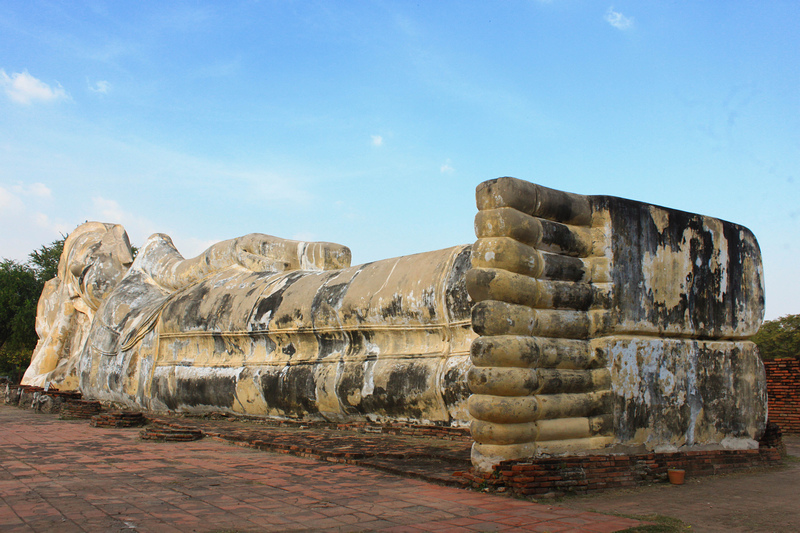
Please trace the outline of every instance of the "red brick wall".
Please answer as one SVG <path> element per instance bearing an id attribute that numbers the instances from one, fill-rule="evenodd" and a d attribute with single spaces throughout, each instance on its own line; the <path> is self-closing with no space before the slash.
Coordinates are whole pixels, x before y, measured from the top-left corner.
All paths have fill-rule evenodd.
<path id="1" fill-rule="evenodd" d="M 769 421 L 778 424 L 784 434 L 800 434 L 800 360 L 793 358 L 785 358 L 764 362 L 767 380 L 767 385 Z"/>
<path id="2" fill-rule="evenodd" d="M 580 456 L 533 459 L 526 461 L 506 461 L 495 466 L 493 472 L 483 473 L 473 470 L 459 473 L 464 483 L 473 487 L 505 490 L 524 495 L 533 495 L 551 493 L 583 493 L 625 487 L 666 480 L 668 469 L 684 469 L 688 478 L 747 470 L 752 468 L 780 464 L 781 456 L 777 448 L 763 447 L 758 450 L 734 451 L 730 450 L 598 456 Z"/>

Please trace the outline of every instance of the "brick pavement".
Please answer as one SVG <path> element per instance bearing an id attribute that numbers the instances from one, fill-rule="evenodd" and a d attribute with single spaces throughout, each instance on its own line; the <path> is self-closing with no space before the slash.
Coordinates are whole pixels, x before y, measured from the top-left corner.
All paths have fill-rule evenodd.
<path id="1" fill-rule="evenodd" d="M 227 445 L 211 439 L 182 443 L 157 443 L 138 439 L 139 429 L 91 428 L 87 421 L 66 421 L 8 406 L 0 406 L 0 530 L 17 532 L 144 531 L 162 532 L 217 531 L 378 531 L 406 532 L 427 531 L 572 531 L 599 532 L 616 531 L 637 525 L 637 521 L 522 501 L 403 478 L 349 464 L 326 462 Z"/>
<path id="2" fill-rule="evenodd" d="M 206 435 L 240 445 L 269 451 L 322 460 L 366 466 L 392 473 L 459 487 L 464 486 L 460 479 L 454 476 L 469 469 L 471 465 L 470 457 L 471 437 L 457 430 L 446 435 L 433 438 L 417 435 L 390 433 L 396 428 L 375 426 L 366 428 L 339 424 L 314 423 L 306 424 L 272 422 L 268 420 L 241 421 L 233 417 L 219 417 L 147 416 L 152 422 L 177 428 L 188 428 L 200 430 Z M 444 427 L 441 432 L 447 433 Z"/>

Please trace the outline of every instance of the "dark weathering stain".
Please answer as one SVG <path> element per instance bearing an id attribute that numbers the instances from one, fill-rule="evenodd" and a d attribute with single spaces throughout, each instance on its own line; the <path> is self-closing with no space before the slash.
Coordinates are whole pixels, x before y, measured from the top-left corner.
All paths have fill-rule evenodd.
<path id="1" fill-rule="evenodd" d="M 344 298 L 352 282 L 352 278 L 346 282 L 341 283 L 327 284 L 330 280 L 337 276 L 339 272 L 331 272 L 315 294 L 311 304 L 311 312 L 312 326 L 326 326 L 339 323 L 341 319 L 338 315 Z M 318 347 L 317 358 L 322 359 L 334 353 L 342 353 L 347 350 L 348 342 L 347 334 L 343 332 L 322 332 L 316 331 L 315 335 Z"/>
<path id="2" fill-rule="evenodd" d="M 733 346 L 727 352 L 705 347 L 690 355 L 694 360 L 688 367 L 695 368 L 697 372 L 694 386 L 688 386 L 688 381 L 682 381 L 670 386 L 671 393 L 665 393 L 664 384 L 652 375 L 644 375 L 638 393 L 632 398 L 626 398 L 621 395 L 615 395 L 615 411 L 617 419 L 617 437 L 622 441 L 633 439 L 639 429 L 650 429 L 657 439 L 670 439 L 675 436 L 686 435 L 688 445 L 705 443 L 694 441 L 698 436 L 703 437 L 709 427 L 724 435 L 735 437 L 759 438 L 749 433 L 753 421 L 764 421 L 756 423 L 756 433 L 762 431 L 766 416 L 766 388 L 763 382 L 750 378 L 759 371 L 760 364 L 755 355 L 748 357 L 738 347 Z M 659 368 L 669 366 L 664 362 L 677 359 L 675 354 L 668 353 L 659 363 Z M 685 402 L 679 405 L 675 401 L 677 394 L 685 394 Z M 697 434 L 693 435 L 690 429 L 695 424 Z M 645 397 L 649 398 L 646 404 L 640 399 Z"/>
<path id="3" fill-rule="evenodd" d="M 759 254 L 748 240 L 741 239 L 741 233 L 749 234 L 742 226 L 722 221 L 723 234 L 727 242 L 728 264 L 712 270 L 709 265 L 715 259 L 714 234 L 704 227 L 704 216 L 663 208 L 669 214 L 669 224 L 661 233 L 654 223 L 647 204 L 611 197 L 597 197 L 597 201 L 605 202 L 610 211 L 615 238 L 613 244 L 614 283 L 616 288 L 614 302 L 622 320 L 645 321 L 661 327 L 680 324 L 698 331 L 700 338 L 713 338 L 722 334 L 722 328 L 735 326 L 740 318 L 736 314 L 742 303 L 750 303 L 741 282 L 745 280 L 743 266 L 745 257 Z M 685 280 L 675 280 L 675 285 L 682 282 L 687 289 L 676 306 L 668 308 L 661 302 L 655 302 L 653 294 L 643 292 L 645 282 L 642 261 L 646 254 L 655 255 L 660 247 L 687 254 L 692 270 Z M 690 242 L 683 242 L 687 228 L 692 236 Z M 722 288 L 723 276 L 727 276 L 727 285 Z"/>
<path id="4" fill-rule="evenodd" d="M 542 228 L 542 241 L 546 243 L 557 243 L 557 244 L 563 255 L 582 257 L 590 255 L 591 249 L 583 242 L 573 232 L 568 226 L 555 222 L 544 219 L 540 219 L 540 223 Z"/>
<path id="5" fill-rule="evenodd" d="M 561 255 L 542 252 L 544 263 L 543 277 L 547 279 L 578 282 L 584 277 L 584 263 L 578 258 Z"/>
<path id="6" fill-rule="evenodd" d="M 716 350 L 705 348 L 700 350 L 697 363 L 698 375 L 698 387 L 705 400 L 703 412 L 704 418 L 716 428 L 718 432 L 736 437 L 748 436 L 748 426 L 754 421 L 764 421 L 766 417 L 766 384 L 758 380 L 752 380 L 750 376 L 757 375 L 760 371 L 760 364 L 756 355 L 749 356 L 734 345 L 728 355 L 721 357 Z M 758 431 L 764 431 L 762 426 Z"/>
<path id="7" fill-rule="evenodd" d="M 676 381 L 674 386 L 666 390 L 663 381 L 658 378 L 660 368 L 674 374 L 676 370 L 675 365 L 680 356 L 674 351 L 688 348 L 678 346 L 668 348 L 646 371 L 641 369 L 642 363 L 637 364 L 640 368 L 636 384 L 637 390 L 632 394 L 625 395 L 618 393 L 613 396 L 616 431 L 617 437 L 623 442 L 635 438 L 638 430 L 645 429 L 651 431 L 651 437 L 656 441 L 665 438 L 669 440 L 675 436 L 687 435 L 693 409 L 699 410 L 703 405 L 699 396 L 686 388 L 686 381 Z M 679 405 L 676 399 L 680 393 L 685 395 L 685 401 Z M 647 403 L 641 400 L 647 397 Z M 622 364 L 617 360 L 616 365 Z"/>
<path id="8" fill-rule="evenodd" d="M 368 413 L 384 413 L 389 416 L 407 417 L 420 419 L 423 415 L 423 410 L 417 405 L 420 396 L 424 395 L 433 386 L 429 369 L 421 364 L 411 364 L 392 370 L 389 376 L 386 388 L 380 387 L 375 387 L 373 394 L 361 400 Z"/>
<path id="9" fill-rule="evenodd" d="M 194 329 L 213 330 L 218 324 L 226 322 L 231 312 L 234 299 L 233 294 L 225 293 L 214 299 L 207 298 L 210 291 L 208 283 L 200 283 L 194 286 L 188 287 L 172 298 L 164 312 L 165 316 L 175 317 L 186 330 Z"/>
<path id="10" fill-rule="evenodd" d="M 450 321 L 469 320 L 473 303 L 466 290 L 466 273 L 471 267 L 471 246 L 466 246 L 455 258 L 451 269 L 446 280 L 445 285 L 446 299 Z"/>
<path id="11" fill-rule="evenodd" d="M 602 290 L 598 289 L 597 291 L 588 283 L 555 284 L 552 294 L 553 308 L 558 309 L 563 309 L 588 310 L 595 301 L 596 296 L 602 296 Z"/>
<path id="12" fill-rule="evenodd" d="M 263 397 L 269 406 L 280 410 L 287 415 L 301 416 L 317 412 L 315 375 L 313 366 L 305 364 L 287 366 L 283 369 L 274 369 L 260 376 L 260 381 Z"/>
<path id="13" fill-rule="evenodd" d="M 402 296 L 399 294 L 395 294 L 392 299 L 387 306 L 382 308 L 382 316 L 387 317 L 399 317 L 403 315 L 403 309 Z"/>
<path id="14" fill-rule="evenodd" d="M 174 316 L 179 317 L 183 326 L 187 328 L 199 328 L 206 329 L 208 322 L 201 314 L 200 309 L 202 302 L 207 295 L 209 291 L 205 284 L 201 284 L 185 289 L 176 296 L 172 298 L 164 312 L 164 316 Z"/>
<path id="15" fill-rule="evenodd" d="M 199 406 L 210 406 L 228 408 L 232 406 L 235 398 L 236 380 L 231 376 L 205 376 L 201 378 L 189 379 L 177 379 L 175 390 L 170 389 L 168 380 L 164 377 L 154 377 L 151 386 L 151 396 L 165 403 L 169 409 L 178 409 L 182 406 L 194 407 Z"/>
<path id="16" fill-rule="evenodd" d="M 343 364 L 341 376 L 336 385 L 336 393 L 344 410 L 348 414 L 366 414 L 362 399 L 356 402 L 351 401 L 355 396 L 360 398 L 360 392 L 363 388 L 365 376 L 363 363 L 359 362 L 348 362 Z M 377 359 L 376 355 L 372 355 L 367 358 L 374 363 Z M 357 391 L 359 394 L 356 396 Z"/>
<path id="17" fill-rule="evenodd" d="M 244 352 L 237 342 L 235 338 L 229 337 L 217 332 L 212 332 L 211 336 L 212 336 L 214 343 L 214 352 L 220 354 L 226 353 L 239 355 L 243 355 Z"/>
<path id="18" fill-rule="evenodd" d="M 337 353 L 342 354 L 347 350 L 348 344 L 348 339 L 346 333 L 340 332 L 328 332 L 320 333 L 316 333 L 316 337 L 318 348 L 317 358 L 322 359 L 332 354 Z"/>
<path id="19" fill-rule="evenodd" d="M 423 289 L 421 294 L 423 303 L 427 309 L 430 316 L 432 320 L 436 320 L 437 311 L 436 306 L 437 295 L 435 290 Z"/>
<path id="20" fill-rule="evenodd" d="M 653 398 L 654 409 L 642 403 L 628 400 L 619 395 L 615 397 L 615 412 L 620 419 L 616 424 L 617 437 L 622 441 L 632 440 L 639 429 L 652 428 L 659 438 L 684 435 L 687 433 L 691 411 L 688 403 L 681 406 L 664 404 L 660 394 Z"/>
<path id="21" fill-rule="evenodd" d="M 445 373 L 443 383 L 444 395 L 443 395 L 446 406 L 450 409 L 457 405 L 466 401 L 471 393 L 466 379 L 466 375 L 462 368 L 458 367 L 452 367 Z"/>
<path id="22" fill-rule="evenodd" d="M 354 323 L 361 324 L 367 319 L 363 309 L 356 305 L 357 306 L 350 306 L 339 309 L 339 312 L 343 323 Z M 369 266 L 373 264 L 373 262 L 362 264 L 352 277 L 349 283 L 350 284 Z"/>
<path id="23" fill-rule="evenodd" d="M 262 331 L 267 329 L 269 325 L 269 321 L 267 317 L 275 318 L 274 315 L 281 305 L 285 291 L 289 289 L 296 280 L 303 276 L 303 273 L 298 271 L 287 274 L 284 279 L 283 286 L 273 291 L 267 296 L 261 299 L 256 305 L 250 324 L 253 331 Z M 281 327 L 292 321 L 291 317 L 282 317 L 276 321 L 277 327 Z"/>
<path id="24" fill-rule="evenodd" d="M 334 322 L 338 321 L 337 310 L 341 305 L 341 302 L 345 295 L 350 285 L 349 281 L 345 283 L 327 284 L 329 280 L 338 274 L 335 272 L 328 275 L 328 279 L 322 284 L 316 292 L 312 300 L 311 306 L 312 316 L 312 324 L 316 325 L 316 321 Z"/>

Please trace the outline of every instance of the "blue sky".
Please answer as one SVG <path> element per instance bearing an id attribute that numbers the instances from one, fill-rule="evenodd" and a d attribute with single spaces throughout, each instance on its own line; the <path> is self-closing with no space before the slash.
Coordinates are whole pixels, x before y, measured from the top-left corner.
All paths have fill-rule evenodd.
<path id="1" fill-rule="evenodd" d="M 315 1 L 138 2 L 0 0 L 0 256 L 19 260 L 87 219 L 123 223 L 135 245 L 154 232 L 168 233 L 188 258 L 215 241 L 251 232 L 348 244 L 357 263 L 473 242 L 474 186 L 487 179 L 508 175 L 571 192 L 620 196 L 726 219 L 748 226 L 760 240 L 767 284 L 767 319 L 800 311 L 800 244 L 800 5 L 796 1 L 604 2 L 574 0 L 479 2 L 451 1 Z"/>

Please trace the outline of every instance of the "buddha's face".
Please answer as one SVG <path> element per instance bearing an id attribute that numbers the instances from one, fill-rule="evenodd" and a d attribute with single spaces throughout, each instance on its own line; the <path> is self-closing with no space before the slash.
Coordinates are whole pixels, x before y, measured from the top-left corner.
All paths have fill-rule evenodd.
<path id="1" fill-rule="evenodd" d="M 116 226 L 110 230 L 101 234 L 95 232 L 75 249 L 69 263 L 69 270 L 76 279 L 79 293 L 91 308 L 97 309 L 102 301 L 118 283 L 128 270 L 133 260 L 131 249 L 127 236 L 120 226 Z"/>

